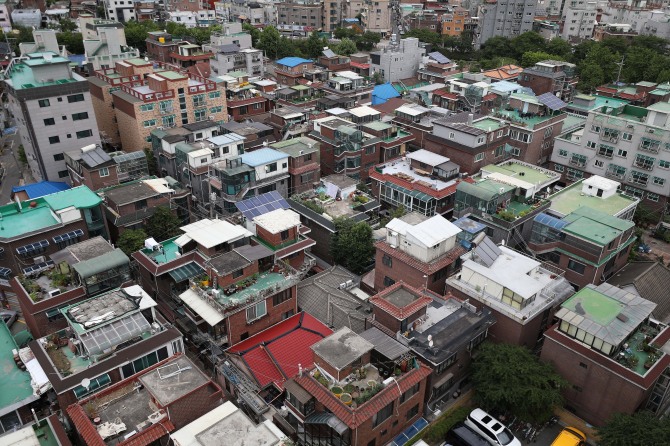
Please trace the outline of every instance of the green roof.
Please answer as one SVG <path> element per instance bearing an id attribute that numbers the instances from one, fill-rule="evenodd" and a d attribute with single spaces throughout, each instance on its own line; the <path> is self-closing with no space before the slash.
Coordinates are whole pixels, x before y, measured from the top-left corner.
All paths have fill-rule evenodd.
<path id="1" fill-rule="evenodd" d="M 89 260 L 80 262 L 74 265 L 73 268 L 82 278 L 87 278 L 95 275 L 129 263 L 130 261 L 127 255 L 120 249 L 116 247 L 116 249 Z"/>
<path id="2" fill-rule="evenodd" d="M 602 326 L 606 326 L 613 321 L 616 317 L 625 307 L 622 303 L 592 288 L 585 287 L 565 302 L 562 306 L 595 322 Z"/>
<path id="3" fill-rule="evenodd" d="M 230 72 L 225 73 L 225 75 L 235 78 L 245 77 L 249 74 L 244 71 L 232 71 Z"/>
<path id="4" fill-rule="evenodd" d="M 160 76 L 170 80 L 175 80 L 186 79 L 186 75 L 172 71 L 162 71 L 161 73 L 160 71 Z"/>
<path id="5" fill-rule="evenodd" d="M 74 207 L 78 209 L 85 209 L 95 207 L 101 203 L 101 198 L 86 186 L 80 186 L 42 197 L 53 210 L 61 210 L 70 207 Z"/>
<path id="6" fill-rule="evenodd" d="M 496 130 L 501 127 L 502 127 L 503 123 L 498 120 L 490 118 L 484 118 L 473 122 L 472 126 L 480 129 L 486 131 L 492 130 Z"/>
<path id="7" fill-rule="evenodd" d="M 670 113 L 670 103 L 666 102 L 658 102 L 646 108 L 649 110 L 656 111 L 659 111 L 665 113 Z"/>
<path id="8" fill-rule="evenodd" d="M 563 231 L 595 243 L 602 246 L 606 245 L 615 239 L 623 232 L 634 226 L 632 221 L 621 219 L 585 206 L 576 209 L 573 213 L 566 216 L 563 221 L 570 223 L 564 227 Z"/>
<path id="9" fill-rule="evenodd" d="M 536 96 L 528 94 L 522 93 L 511 93 L 510 98 L 513 99 L 518 99 L 525 102 L 533 104 L 541 104 L 537 98 Z"/>
<path id="10" fill-rule="evenodd" d="M 502 189 L 502 193 L 505 193 L 516 188 L 515 187 L 485 179 L 476 183 L 460 182 L 457 187 L 457 190 L 461 192 L 478 198 L 485 201 L 490 201 L 495 197 L 501 194 L 500 190 Z"/>
<path id="11" fill-rule="evenodd" d="M 604 198 L 586 195 L 582 193 L 582 180 L 581 180 L 548 197 L 551 202 L 550 210 L 565 216 L 573 212 L 582 206 L 586 206 L 595 210 L 600 211 L 612 216 L 617 215 L 632 205 L 636 203 L 635 199 L 617 192 L 608 198 Z"/>
<path id="12" fill-rule="evenodd" d="M 372 122 L 364 124 L 363 123 L 363 127 L 378 131 L 385 130 L 393 127 L 393 126 L 387 123 L 380 121 L 372 121 Z"/>
<path id="13" fill-rule="evenodd" d="M 300 137 L 282 141 L 281 141 L 270 144 L 271 149 L 272 148 L 288 154 L 293 157 L 303 154 L 314 153 L 319 151 L 320 143 L 307 137 Z M 313 145 L 310 148 L 309 144 Z"/>
<path id="14" fill-rule="evenodd" d="M 294 90 L 299 91 L 309 90 L 310 87 L 309 87 L 305 85 L 297 85 L 295 86 L 289 87 Z"/>
<path id="15" fill-rule="evenodd" d="M 559 180 L 559 175 L 553 172 L 545 173 L 543 169 L 535 166 L 512 162 L 502 164 L 496 165 L 488 165 L 482 168 L 483 171 L 492 172 L 497 172 L 536 185 L 540 183 L 541 185 L 551 181 Z"/>
<path id="16" fill-rule="evenodd" d="M 144 60 L 145 59 L 137 58 L 133 58 L 131 59 L 127 59 L 122 61 L 124 62 L 132 65 L 139 66 L 143 66 L 148 64 L 150 63 Z"/>
<path id="17" fill-rule="evenodd" d="M 31 377 L 29 372 L 20 370 L 14 361 L 13 356 L 13 349 L 19 349 L 8 327 L 4 323 L 0 323 L 0 369 L 2 372 L 2 392 L 0 392 L 0 414 L 5 414 L 37 399 L 34 395 L 31 383 Z"/>
<path id="18" fill-rule="evenodd" d="M 164 241 L 160 243 L 163 248 L 162 250 L 153 250 L 145 248 L 141 250 L 141 252 L 158 264 L 163 264 L 171 261 L 175 259 L 179 253 L 179 246 L 174 242 L 178 238 L 182 236 L 180 235 Z"/>

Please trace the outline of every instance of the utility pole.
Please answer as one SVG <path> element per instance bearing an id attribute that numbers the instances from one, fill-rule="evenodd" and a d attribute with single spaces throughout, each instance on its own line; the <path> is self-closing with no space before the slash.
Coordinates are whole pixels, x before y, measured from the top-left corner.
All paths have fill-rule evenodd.
<path id="1" fill-rule="evenodd" d="M 624 66 L 625 56 L 622 56 L 622 58 L 620 62 L 619 62 L 615 64 L 619 66 L 616 82 L 617 84 L 619 83 L 623 66 Z"/>

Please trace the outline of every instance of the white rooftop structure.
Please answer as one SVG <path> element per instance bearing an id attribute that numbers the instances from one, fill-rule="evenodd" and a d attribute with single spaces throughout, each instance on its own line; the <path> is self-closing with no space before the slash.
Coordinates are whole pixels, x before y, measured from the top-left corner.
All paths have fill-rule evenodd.
<path id="1" fill-rule="evenodd" d="M 353 115 L 357 117 L 374 116 L 379 115 L 382 113 L 368 106 L 363 105 L 365 106 L 361 106 L 354 108 L 350 109 L 349 112 Z"/>
<path id="2" fill-rule="evenodd" d="M 423 246 L 430 247 L 434 246 L 457 235 L 462 230 L 440 215 L 436 215 L 415 225 L 406 222 L 401 219 L 396 218 L 392 220 L 386 226 L 387 230 L 395 232 L 403 236 L 409 241 Z"/>
<path id="3" fill-rule="evenodd" d="M 257 225 L 262 227 L 266 230 L 273 234 L 276 234 L 297 226 L 300 224 L 300 215 L 294 211 L 289 209 L 277 209 L 254 218 L 253 220 Z"/>
<path id="4" fill-rule="evenodd" d="M 203 319 L 211 326 L 214 327 L 224 319 L 223 312 L 218 310 L 211 304 L 197 294 L 197 292 L 189 288 L 179 296 L 183 303 L 184 303 Z"/>
<path id="5" fill-rule="evenodd" d="M 407 158 L 422 163 L 429 165 L 434 167 L 444 163 L 448 162 L 450 159 L 441 155 L 431 152 L 425 149 L 421 149 L 414 152 L 408 153 L 406 155 Z"/>
<path id="6" fill-rule="evenodd" d="M 421 106 L 417 104 L 406 104 L 397 108 L 395 111 L 399 113 L 405 114 L 411 116 L 417 116 L 425 113 L 429 113 L 431 110 L 425 107 Z"/>
<path id="7" fill-rule="evenodd" d="M 196 241 L 199 244 L 206 248 L 211 248 L 220 244 L 235 241 L 244 237 L 249 237 L 253 235 L 250 231 L 241 226 L 235 225 L 223 220 L 216 220 L 204 219 L 197 222 L 181 227 L 181 229 L 189 239 Z"/>
<path id="8" fill-rule="evenodd" d="M 281 444 L 285 436 L 271 421 L 266 420 L 256 425 L 237 407 L 232 402 L 228 401 L 170 435 L 175 445 L 180 446 L 211 446 L 224 444 L 231 446 L 253 445 L 258 446 L 275 446 Z"/>
<path id="9" fill-rule="evenodd" d="M 364 77 L 352 71 L 338 71 L 340 72 L 336 72 L 336 76 L 341 77 L 352 80 L 361 79 Z"/>
<path id="10" fill-rule="evenodd" d="M 620 183 L 616 181 L 596 175 L 594 175 L 582 181 L 582 193 L 591 196 L 598 196 L 603 198 L 607 198 L 617 193 Z"/>

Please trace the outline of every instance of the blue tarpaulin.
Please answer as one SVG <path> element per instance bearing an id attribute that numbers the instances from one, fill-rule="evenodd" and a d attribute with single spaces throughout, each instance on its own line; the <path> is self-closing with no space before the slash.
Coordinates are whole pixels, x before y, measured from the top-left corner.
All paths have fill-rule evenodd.
<path id="1" fill-rule="evenodd" d="M 374 87 L 372 94 L 372 105 L 376 105 L 384 103 L 391 98 L 400 97 L 400 95 L 396 89 L 389 83 L 385 83 L 387 84 L 378 85 Z"/>

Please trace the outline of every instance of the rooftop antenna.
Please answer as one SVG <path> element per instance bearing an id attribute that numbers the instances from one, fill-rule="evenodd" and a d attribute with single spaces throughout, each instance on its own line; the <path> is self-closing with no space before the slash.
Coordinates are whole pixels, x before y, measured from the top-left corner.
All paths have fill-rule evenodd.
<path id="1" fill-rule="evenodd" d="M 619 83 L 620 79 L 623 66 L 624 66 L 625 56 L 622 56 L 622 58 L 620 62 L 614 63 L 619 66 L 616 82 L 617 86 Z"/>

